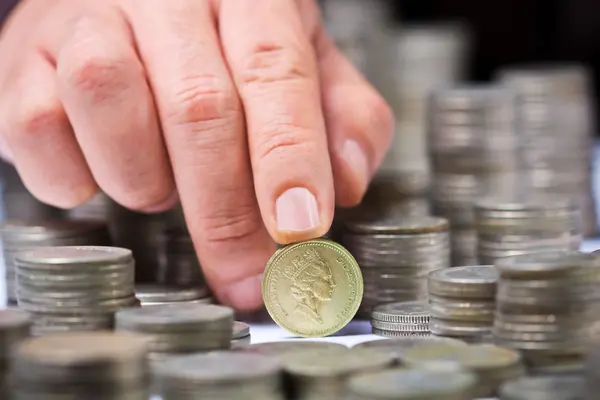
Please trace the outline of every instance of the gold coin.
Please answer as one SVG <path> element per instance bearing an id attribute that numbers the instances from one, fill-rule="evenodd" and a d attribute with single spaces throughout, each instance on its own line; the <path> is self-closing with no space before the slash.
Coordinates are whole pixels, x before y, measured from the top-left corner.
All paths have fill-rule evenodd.
<path id="1" fill-rule="evenodd" d="M 363 281 L 359 266 L 353 256 L 342 246 L 332 241 L 317 239 L 290 245 L 278 250 L 270 259 L 266 268 L 262 285 L 263 300 L 270 315 L 279 326 L 288 331 L 302 337 L 321 337 L 330 335 L 342 329 L 355 315 L 360 305 L 363 294 Z"/>

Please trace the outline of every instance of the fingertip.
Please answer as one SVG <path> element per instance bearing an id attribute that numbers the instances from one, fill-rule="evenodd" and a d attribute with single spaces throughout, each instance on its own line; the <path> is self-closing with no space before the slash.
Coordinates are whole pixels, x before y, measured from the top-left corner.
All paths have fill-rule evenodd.
<path id="1" fill-rule="evenodd" d="M 261 308 L 263 304 L 261 285 L 262 285 L 262 274 L 261 274 L 243 278 L 227 285 L 222 288 L 216 290 L 217 297 L 222 303 L 242 312 L 250 312 L 255 311 Z"/>

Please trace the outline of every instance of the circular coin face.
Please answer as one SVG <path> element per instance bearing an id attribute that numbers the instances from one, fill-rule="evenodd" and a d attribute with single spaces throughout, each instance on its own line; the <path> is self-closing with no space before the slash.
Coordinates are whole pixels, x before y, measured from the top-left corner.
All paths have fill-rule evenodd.
<path id="1" fill-rule="evenodd" d="M 262 292 L 265 305 L 273 320 L 281 327 L 299 336 L 306 337 L 321 337 L 331 335 L 345 326 L 353 317 L 359 308 L 363 294 L 363 281 L 359 266 L 355 259 L 344 247 L 331 241 L 319 239 L 290 245 L 278 250 L 268 262 L 263 279 Z"/>

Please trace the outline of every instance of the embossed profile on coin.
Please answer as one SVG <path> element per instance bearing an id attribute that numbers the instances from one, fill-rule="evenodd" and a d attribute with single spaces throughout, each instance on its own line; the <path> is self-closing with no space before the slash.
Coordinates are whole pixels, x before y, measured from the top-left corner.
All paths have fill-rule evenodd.
<path id="1" fill-rule="evenodd" d="M 320 314 L 320 309 L 323 302 L 331 300 L 336 284 L 334 280 L 332 272 L 327 260 L 323 258 L 317 249 L 313 248 L 306 248 L 304 252 L 294 259 L 287 265 L 283 269 L 283 275 L 291 281 L 290 291 L 292 295 L 297 302 L 297 306 L 294 308 L 293 312 L 298 314 L 317 323 L 322 324 L 323 320 Z"/>

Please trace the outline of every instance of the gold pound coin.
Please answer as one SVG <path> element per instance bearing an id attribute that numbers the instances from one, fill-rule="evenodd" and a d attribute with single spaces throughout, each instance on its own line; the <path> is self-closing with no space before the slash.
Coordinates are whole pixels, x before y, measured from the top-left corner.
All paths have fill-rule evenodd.
<path id="1" fill-rule="evenodd" d="M 353 256 L 342 246 L 329 240 L 317 239 L 290 245 L 280 249 L 272 256 L 267 265 L 262 284 L 263 300 L 270 315 L 279 326 L 294 334 L 304 337 L 322 337 L 330 335 L 342 329 L 355 315 L 360 305 L 363 294 L 363 281 L 359 266 Z"/>

